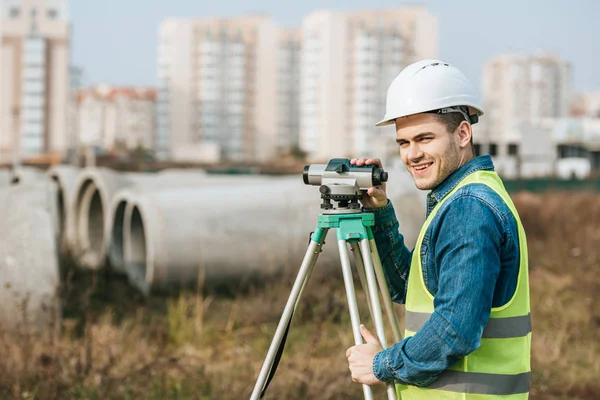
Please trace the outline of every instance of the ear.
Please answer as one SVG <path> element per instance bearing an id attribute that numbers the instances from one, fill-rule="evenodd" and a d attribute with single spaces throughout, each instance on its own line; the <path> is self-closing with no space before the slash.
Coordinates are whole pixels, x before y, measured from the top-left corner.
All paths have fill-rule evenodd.
<path id="1" fill-rule="evenodd" d="M 459 125 L 457 129 L 459 141 L 459 144 L 460 148 L 464 148 L 468 146 L 471 141 L 472 135 L 472 125 L 465 121 L 462 121 L 460 125 Z"/>

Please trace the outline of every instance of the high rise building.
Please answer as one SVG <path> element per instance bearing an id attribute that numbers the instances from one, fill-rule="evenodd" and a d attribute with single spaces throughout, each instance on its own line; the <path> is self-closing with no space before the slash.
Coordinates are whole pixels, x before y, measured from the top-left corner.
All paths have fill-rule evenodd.
<path id="1" fill-rule="evenodd" d="M 279 76 L 294 77 L 294 69 L 288 70 L 287 65 L 293 67 L 299 52 L 295 34 L 281 28 L 268 17 L 260 15 L 236 18 L 178 19 L 167 19 L 160 25 L 158 60 L 159 93 L 157 142 L 160 155 L 177 160 L 205 161 L 205 156 L 217 145 L 223 160 L 241 162 L 268 160 L 276 154 L 277 143 L 285 146 L 289 139 L 279 131 L 280 127 L 293 130 L 295 119 L 285 117 L 293 108 L 293 90 L 287 81 L 282 85 Z"/>
<path id="2" fill-rule="evenodd" d="M 485 128 L 483 134 L 490 143 L 498 146 L 498 154 L 504 154 L 508 148 L 505 144 L 511 140 L 507 132 L 515 129 L 522 123 L 535 123 L 544 118 L 555 118 L 568 116 L 570 112 L 571 92 L 571 65 L 554 55 L 543 53 L 533 54 L 506 54 L 495 57 L 484 66 L 483 89 L 483 96 L 485 115 L 482 119 Z"/>
<path id="3" fill-rule="evenodd" d="M 375 124 L 384 116 L 387 87 L 405 66 L 420 59 L 437 57 L 438 47 L 438 18 L 428 13 L 424 6 L 414 5 L 379 11 L 318 11 L 306 16 L 302 26 L 302 49 L 300 111 L 301 124 L 300 133 L 300 144 L 313 160 L 325 161 L 331 157 L 380 155 L 381 141 L 393 142 L 387 128 L 376 128 Z"/>
<path id="4" fill-rule="evenodd" d="M 22 159 L 43 156 L 65 157 L 68 148 L 74 144 L 69 143 L 66 126 L 69 83 L 69 18 L 66 0 L 3 0 L 0 4 L 0 162 L 9 161 L 16 150 Z"/>

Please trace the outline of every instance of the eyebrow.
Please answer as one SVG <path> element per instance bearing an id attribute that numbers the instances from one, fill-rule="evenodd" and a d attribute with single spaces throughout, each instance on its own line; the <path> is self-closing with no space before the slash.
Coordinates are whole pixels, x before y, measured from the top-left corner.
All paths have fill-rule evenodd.
<path id="1" fill-rule="evenodd" d="M 422 132 L 413 137 L 412 140 L 417 140 L 425 136 L 432 135 L 436 136 L 435 135 L 433 132 Z M 408 140 L 405 139 L 396 139 L 397 144 L 398 143 L 403 142 Z"/>

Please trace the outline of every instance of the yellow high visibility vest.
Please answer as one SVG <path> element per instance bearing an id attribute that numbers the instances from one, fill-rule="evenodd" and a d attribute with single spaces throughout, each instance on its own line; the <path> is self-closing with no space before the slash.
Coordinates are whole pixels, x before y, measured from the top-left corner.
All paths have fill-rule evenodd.
<path id="1" fill-rule="evenodd" d="M 405 337 L 413 336 L 428 319 L 434 310 L 434 298 L 426 287 L 423 277 L 421 258 L 421 245 L 427 228 L 444 202 L 461 187 L 470 184 L 485 184 L 500 196 L 512 212 L 518 227 L 520 262 L 516 291 L 508 303 L 500 307 L 492 308 L 489 321 L 482 334 L 480 347 L 443 372 L 436 381 L 426 387 L 418 387 L 410 385 L 397 385 L 397 391 L 402 400 L 522 400 L 529 398 L 530 378 L 531 327 L 527 247 L 525 233 L 517 211 L 497 174 L 491 171 L 477 171 L 467 176 L 446 196 L 439 202 L 428 217 L 418 237 L 410 268 L 406 301 L 406 324 Z"/>

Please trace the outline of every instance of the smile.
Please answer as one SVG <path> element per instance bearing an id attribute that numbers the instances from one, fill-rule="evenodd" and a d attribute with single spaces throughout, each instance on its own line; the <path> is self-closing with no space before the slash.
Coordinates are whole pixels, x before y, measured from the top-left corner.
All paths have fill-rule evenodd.
<path id="1" fill-rule="evenodd" d="M 423 164 L 411 167 L 415 170 L 415 172 L 419 173 L 423 172 L 427 170 L 429 166 L 430 166 L 434 163 L 426 163 L 428 164 Z"/>

